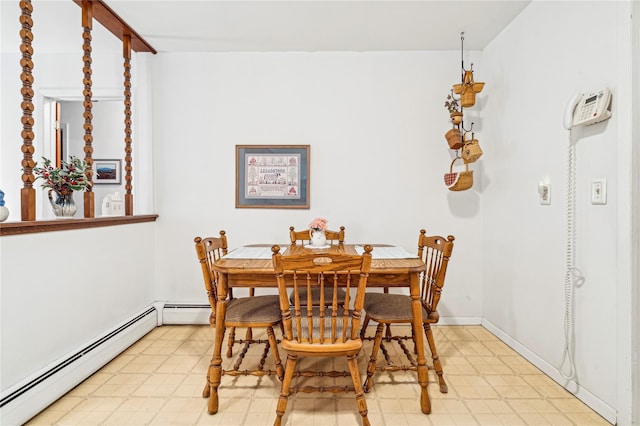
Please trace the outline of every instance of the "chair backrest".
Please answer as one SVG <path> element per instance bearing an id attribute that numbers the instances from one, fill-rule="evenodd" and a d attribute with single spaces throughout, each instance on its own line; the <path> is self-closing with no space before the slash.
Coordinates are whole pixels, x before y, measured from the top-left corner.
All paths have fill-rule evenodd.
<path id="1" fill-rule="evenodd" d="M 293 245 L 299 242 L 303 245 L 310 244 L 311 237 L 309 229 L 301 231 L 295 231 L 295 229 L 292 225 L 289 229 L 290 229 L 290 240 Z M 327 242 L 332 245 L 336 242 L 341 244 L 344 243 L 345 233 L 345 227 L 341 226 L 339 231 L 326 230 L 325 235 Z"/>
<path id="2" fill-rule="evenodd" d="M 228 250 L 226 232 L 221 229 L 219 237 L 212 237 L 204 238 L 198 237 L 194 238 L 195 247 L 198 259 L 201 266 L 205 287 L 212 310 L 212 316 L 215 318 L 216 303 L 218 298 L 217 292 L 218 274 L 213 270 L 212 266 L 215 261 L 226 255 Z"/>
<path id="3" fill-rule="evenodd" d="M 422 228 L 418 241 L 418 255 L 425 262 L 426 270 L 421 277 L 421 293 L 422 303 L 429 314 L 429 319 L 433 321 L 437 322 L 439 315 L 437 311 L 437 307 L 441 297 L 442 289 L 444 285 L 449 260 L 452 253 L 455 238 L 450 235 L 446 238 L 439 236 L 427 236 L 426 231 Z"/>
<path id="4" fill-rule="evenodd" d="M 297 255 L 284 256 L 279 253 L 280 246 L 272 246 L 274 267 L 278 284 L 280 304 L 283 316 L 284 340 L 305 344 L 333 345 L 359 339 L 360 320 L 368 276 L 371 264 L 371 252 L 373 248 L 369 245 L 365 245 L 365 252 L 362 256 L 339 253 L 305 253 Z M 309 310 L 306 306 L 312 306 L 312 288 L 318 288 L 322 303 Z M 306 288 L 307 300 L 300 301 L 299 291 Z M 293 289 L 293 306 L 291 306 L 288 292 Z M 325 290 L 330 295 L 332 301 L 325 301 Z M 339 286 L 344 288 L 344 292 L 338 290 Z M 355 289 L 355 295 L 352 295 L 351 289 Z"/>

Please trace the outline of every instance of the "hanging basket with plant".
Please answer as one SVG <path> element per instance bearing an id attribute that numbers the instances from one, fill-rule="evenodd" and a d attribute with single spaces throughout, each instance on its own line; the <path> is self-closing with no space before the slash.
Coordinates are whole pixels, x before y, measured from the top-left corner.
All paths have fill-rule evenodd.
<path id="1" fill-rule="evenodd" d="M 447 95 L 447 99 L 444 104 L 445 107 L 449 112 L 451 120 L 454 125 L 458 125 L 462 122 L 462 118 L 463 114 L 460 110 L 460 106 L 457 99 L 451 94 Z"/>

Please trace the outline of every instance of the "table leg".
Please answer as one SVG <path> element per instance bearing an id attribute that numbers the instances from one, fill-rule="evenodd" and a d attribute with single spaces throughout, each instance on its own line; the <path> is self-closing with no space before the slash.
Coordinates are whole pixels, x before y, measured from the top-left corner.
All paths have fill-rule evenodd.
<path id="1" fill-rule="evenodd" d="M 221 353 L 226 329 L 225 322 L 227 303 L 227 293 L 226 276 L 220 273 L 218 285 L 218 299 L 216 302 L 216 314 L 215 331 L 214 348 L 212 357 L 208 371 L 208 380 L 210 391 L 208 406 L 208 414 L 217 414 L 219 406 L 218 389 L 220 384 L 222 373 L 222 358 Z"/>
<path id="2" fill-rule="evenodd" d="M 412 307 L 413 321 L 412 326 L 417 355 L 417 370 L 418 382 L 421 387 L 421 395 L 420 399 L 421 411 L 425 414 L 431 414 L 431 404 L 428 392 L 428 369 L 424 349 L 424 341 L 422 327 L 422 306 L 420 296 L 419 274 L 411 274 L 410 281 L 410 293 L 412 301 Z"/>

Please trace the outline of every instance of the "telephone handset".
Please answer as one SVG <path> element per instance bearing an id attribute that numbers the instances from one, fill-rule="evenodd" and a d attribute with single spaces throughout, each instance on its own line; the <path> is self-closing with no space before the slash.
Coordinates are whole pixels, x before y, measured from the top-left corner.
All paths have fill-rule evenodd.
<path id="1" fill-rule="evenodd" d="M 611 92 L 606 88 L 583 94 L 578 94 L 572 98 L 567 107 L 563 122 L 564 128 L 568 130 L 575 126 L 588 125 L 596 123 L 607 119 L 611 117 L 610 105 L 611 103 Z"/>

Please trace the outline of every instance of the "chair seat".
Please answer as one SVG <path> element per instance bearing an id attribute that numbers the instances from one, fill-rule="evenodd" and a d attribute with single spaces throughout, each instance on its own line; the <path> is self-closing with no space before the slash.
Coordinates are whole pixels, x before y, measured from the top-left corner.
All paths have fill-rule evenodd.
<path id="1" fill-rule="evenodd" d="M 275 324 L 281 320 L 281 313 L 279 303 L 279 297 L 276 295 L 261 295 L 263 296 L 244 297 L 231 300 L 227 307 L 225 322 L 228 324 L 236 324 L 240 326 L 244 323 L 248 324 L 265 323 L 270 323 Z"/>
<path id="2" fill-rule="evenodd" d="M 365 293 L 364 309 L 370 318 L 378 322 L 411 322 L 413 317 L 411 306 L 412 301 L 410 296 L 398 294 L 372 293 Z M 423 320 L 426 320 L 430 317 L 427 311 L 423 306 L 422 311 Z"/>

